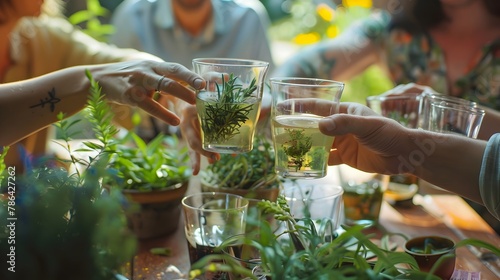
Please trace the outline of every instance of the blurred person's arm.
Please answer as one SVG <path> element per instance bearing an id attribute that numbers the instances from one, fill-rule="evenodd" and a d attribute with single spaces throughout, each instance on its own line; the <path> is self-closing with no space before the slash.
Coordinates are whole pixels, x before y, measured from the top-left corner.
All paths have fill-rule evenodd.
<path id="1" fill-rule="evenodd" d="M 354 23 L 337 37 L 329 40 L 325 40 L 303 48 L 289 58 L 274 71 L 270 75 L 274 77 L 305 77 L 329 79 L 340 81 L 346 81 L 361 73 L 370 66 L 381 63 L 380 50 L 377 41 L 380 32 L 384 32 L 385 25 L 387 19 L 378 13 L 366 20 L 361 20 Z"/>

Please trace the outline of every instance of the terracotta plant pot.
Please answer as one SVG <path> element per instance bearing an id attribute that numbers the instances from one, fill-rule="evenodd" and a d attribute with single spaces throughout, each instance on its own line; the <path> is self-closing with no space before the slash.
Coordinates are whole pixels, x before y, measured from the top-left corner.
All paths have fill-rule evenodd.
<path id="1" fill-rule="evenodd" d="M 188 181 L 177 184 L 169 188 L 161 190 L 148 192 L 133 190 L 123 190 L 124 195 L 131 201 L 139 204 L 140 208 L 138 211 L 133 211 L 127 214 L 128 226 L 135 234 L 140 239 L 145 239 L 163 236 L 173 232 L 178 228 L 179 220 L 181 213 L 181 201 L 187 190 L 189 183 Z"/>
<path id="2" fill-rule="evenodd" d="M 415 259 L 421 271 L 430 272 L 438 260 L 442 257 L 443 258 L 433 274 L 445 280 L 447 279 L 451 279 L 455 268 L 455 242 L 449 238 L 440 236 L 421 236 L 408 240 L 405 244 L 405 251 Z M 426 246 L 433 247 L 432 252 L 427 252 Z"/>

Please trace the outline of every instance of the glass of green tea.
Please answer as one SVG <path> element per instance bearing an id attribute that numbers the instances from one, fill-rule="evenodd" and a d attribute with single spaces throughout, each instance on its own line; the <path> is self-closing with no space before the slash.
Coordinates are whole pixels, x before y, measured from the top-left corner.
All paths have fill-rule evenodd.
<path id="1" fill-rule="evenodd" d="M 206 87 L 196 92 L 196 106 L 201 129 L 203 149 L 214 152 L 235 154 L 248 152 L 252 150 L 255 130 L 261 108 L 265 77 L 269 66 L 269 62 L 241 59 L 217 58 L 198 58 L 193 60 L 194 71 L 206 80 Z"/>
<path id="2" fill-rule="evenodd" d="M 240 196 L 226 193 L 208 192 L 203 193 L 195 193 L 187 196 L 182 199 L 182 204 L 185 222 L 185 233 L 188 245 L 190 261 L 192 265 L 205 256 L 216 252 L 217 248 L 221 245 L 223 241 L 232 236 L 245 233 L 246 222 L 248 207 L 248 200 Z"/>
<path id="3" fill-rule="evenodd" d="M 350 225 L 354 225 L 359 224 L 369 226 L 376 224 L 378 221 L 385 192 L 389 184 L 389 176 L 375 173 L 368 173 L 342 164 L 338 169 L 341 185 L 344 191 L 343 198 L 345 220 L 345 224 Z"/>
<path id="4" fill-rule="evenodd" d="M 276 154 L 275 159 L 275 172 L 283 178 L 307 179 L 321 178 L 327 176 L 328 157 L 335 137 L 325 135 L 319 131 L 319 122 L 322 118 L 338 113 L 340 100 L 344 87 L 344 83 L 330 80 L 307 78 L 297 78 L 289 77 L 279 78 L 270 78 L 272 99 L 271 120 L 273 142 Z"/>

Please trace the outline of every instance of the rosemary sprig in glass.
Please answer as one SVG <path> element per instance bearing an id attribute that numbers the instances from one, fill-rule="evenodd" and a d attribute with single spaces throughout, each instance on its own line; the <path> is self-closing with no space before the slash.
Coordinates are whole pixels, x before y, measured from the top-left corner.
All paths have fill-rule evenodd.
<path id="1" fill-rule="evenodd" d="M 248 87 L 244 89 L 241 84 L 236 84 L 237 78 L 231 73 L 227 82 L 222 74 L 222 86 L 216 83 L 217 91 L 217 99 L 213 102 L 207 104 L 205 111 L 205 118 L 202 118 L 201 125 L 205 135 L 205 139 L 210 142 L 217 143 L 221 143 L 227 141 L 239 133 L 239 129 L 249 118 L 248 116 L 252 109 L 253 104 L 247 104 L 248 99 L 252 97 L 252 93 L 257 90 L 256 79 L 254 78 Z"/>
<path id="2" fill-rule="evenodd" d="M 289 148 L 283 145 L 283 149 L 286 155 L 291 158 L 296 167 L 296 170 L 300 170 L 303 165 L 305 160 L 305 156 L 309 151 L 312 145 L 312 141 L 311 137 L 304 134 L 304 130 L 296 129 L 285 129 L 288 133 L 290 137 L 290 140 L 285 142 L 286 145 L 289 145 Z"/>

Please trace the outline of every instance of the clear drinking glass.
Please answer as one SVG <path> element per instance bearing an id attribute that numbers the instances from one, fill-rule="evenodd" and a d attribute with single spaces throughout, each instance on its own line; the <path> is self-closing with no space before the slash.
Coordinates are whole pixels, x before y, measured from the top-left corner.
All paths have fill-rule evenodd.
<path id="1" fill-rule="evenodd" d="M 377 223 L 379 218 L 384 195 L 389 185 L 389 176 L 375 173 L 368 173 L 346 165 L 342 165 L 338 167 L 339 176 L 341 179 L 341 184 L 344 191 L 343 195 L 343 199 L 345 220 L 345 224 L 349 225 L 360 224 L 369 226 Z"/>
<path id="2" fill-rule="evenodd" d="M 197 91 L 196 105 L 201 128 L 203 149 L 219 153 L 243 153 L 252 150 L 256 124 L 260 113 L 265 78 L 268 68 L 269 62 L 252 60 L 221 58 L 198 58 L 193 60 L 194 71 L 205 79 L 207 83 L 205 88 Z"/>
<path id="3" fill-rule="evenodd" d="M 477 107 L 470 107 L 444 101 L 439 102 L 433 102 L 430 104 L 429 123 L 429 130 L 444 133 L 452 133 L 461 135 L 472 138 L 477 138 L 481 124 L 485 114 L 484 110 Z"/>
<path id="4" fill-rule="evenodd" d="M 272 109 L 271 113 L 272 123 L 272 134 L 276 157 L 275 171 L 283 178 L 320 178 L 326 176 L 329 154 L 334 138 L 323 134 L 319 130 L 319 121 L 326 116 L 338 113 L 340 99 L 344 88 L 344 84 L 336 81 L 307 78 L 271 78 Z"/>
<path id="5" fill-rule="evenodd" d="M 428 102 L 423 105 L 424 108 L 428 108 L 426 112 L 427 118 L 422 128 L 432 131 L 446 134 L 451 133 L 464 136 L 464 137 L 477 138 L 478 133 L 482 123 L 485 114 L 484 110 L 477 107 L 476 103 L 463 99 L 455 97 L 443 96 L 439 95 L 435 96 L 429 95 L 427 98 Z M 436 190 L 444 191 L 443 189 L 420 178 L 419 183 L 419 188 L 424 192 L 433 192 Z M 434 141 L 440 141 L 438 138 Z"/>
<path id="6" fill-rule="evenodd" d="M 457 97 L 446 95 L 439 95 L 428 91 L 424 91 L 421 95 L 421 101 L 419 109 L 419 121 L 417 127 L 422 129 L 429 130 L 429 125 L 431 110 L 431 103 L 439 103 L 444 102 L 447 104 L 456 104 L 454 105 L 466 108 L 473 108 L 478 106 L 475 102 L 464 99 Z"/>
<path id="7" fill-rule="evenodd" d="M 416 128 L 419 118 L 419 109 L 421 97 L 420 95 L 412 94 L 404 94 L 399 95 L 391 95 L 383 96 L 385 95 L 370 96 L 366 98 L 367 106 L 377 113 L 381 115 L 395 120 L 406 127 L 411 128 Z"/>
<path id="8" fill-rule="evenodd" d="M 342 198 L 344 191 L 342 187 L 338 185 L 327 183 L 316 184 L 303 182 L 298 184 L 293 184 L 285 187 L 283 193 L 290 208 L 291 214 L 300 222 L 301 219 L 306 218 L 312 219 L 316 226 L 316 230 L 327 238 L 331 238 L 339 227 L 343 220 L 343 202 Z"/>
<path id="9" fill-rule="evenodd" d="M 187 196 L 182 199 L 182 203 L 185 220 L 185 233 L 187 240 L 191 265 L 206 255 L 214 253 L 215 248 L 219 246 L 223 241 L 232 236 L 245 233 L 246 219 L 248 204 L 248 200 L 240 196 L 226 193 L 208 192 L 210 193 L 198 193 Z"/>

